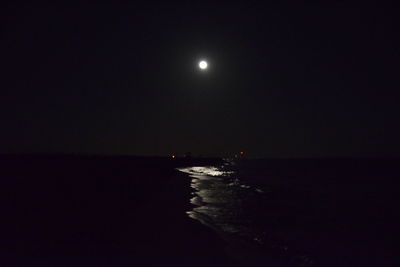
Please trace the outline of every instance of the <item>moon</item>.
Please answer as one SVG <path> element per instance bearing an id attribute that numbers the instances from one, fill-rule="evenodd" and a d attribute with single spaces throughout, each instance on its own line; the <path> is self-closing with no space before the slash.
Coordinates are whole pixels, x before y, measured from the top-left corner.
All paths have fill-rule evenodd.
<path id="1" fill-rule="evenodd" d="M 203 60 L 199 62 L 199 67 L 202 71 L 203 70 L 207 69 L 208 65 L 208 63 L 204 60 Z"/>

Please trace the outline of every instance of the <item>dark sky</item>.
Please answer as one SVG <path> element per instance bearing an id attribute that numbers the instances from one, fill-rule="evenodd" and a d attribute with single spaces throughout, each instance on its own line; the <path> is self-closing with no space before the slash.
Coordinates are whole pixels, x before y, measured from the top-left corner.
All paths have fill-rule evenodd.
<path id="1" fill-rule="evenodd" d="M 61 5 L 9 5 L 1 14 L 0 153 L 102 153 L 109 154 L 159 155 L 189 151 L 196 155 L 222 155 L 244 150 L 250 155 L 259 157 L 364 156 L 399 156 L 400 150 L 399 108 L 398 103 L 400 46 L 397 19 L 400 9 L 385 9 L 377 7 L 357 7 L 333 6 L 274 8 L 253 5 L 205 4 L 192 5 L 163 4 L 122 6 L 98 5 L 75 6 Z M 200 72 L 196 64 L 201 57 L 209 60 L 210 68 L 205 72 Z"/>

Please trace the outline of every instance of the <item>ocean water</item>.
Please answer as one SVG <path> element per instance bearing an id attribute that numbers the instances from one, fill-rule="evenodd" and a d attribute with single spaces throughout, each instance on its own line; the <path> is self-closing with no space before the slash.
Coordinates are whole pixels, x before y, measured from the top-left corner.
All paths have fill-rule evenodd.
<path id="1" fill-rule="evenodd" d="M 212 166 L 194 166 L 177 169 L 188 174 L 191 180 L 192 194 L 191 203 L 193 208 L 187 211 L 188 216 L 215 230 L 226 242 L 226 252 L 238 261 L 253 266 L 267 265 L 278 266 L 394 266 L 397 259 L 398 213 L 398 193 L 399 165 L 397 160 L 374 160 L 370 159 L 324 160 L 299 159 L 293 160 L 239 160 L 225 159 L 223 164 Z"/>

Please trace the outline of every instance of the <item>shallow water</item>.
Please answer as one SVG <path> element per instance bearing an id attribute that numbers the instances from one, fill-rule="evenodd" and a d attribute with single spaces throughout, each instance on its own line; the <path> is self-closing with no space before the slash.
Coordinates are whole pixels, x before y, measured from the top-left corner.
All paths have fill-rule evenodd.
<path id="1" fill-rule="evenodd" d="M 225 160 L 224 164 L 217 166 L 180 168 L 179 171 L 189 174 L 193 191 L 191 201 L 193 208 L 187 212 L 188 216 L 216 230 L 227 242 L 232 255 L 247 262 L 250 254 L 255 263 L 271 263 L 291 266 L 304 265 L 335 266 L 350 266 L 354 265 L 373 266 L 383 265 L 391 267 L 394 262 L 394 239 L 393 234 L 398 233 L 396 222 L 398 218 L 395 205 L 397 198 L 395 187 L 398 170 L 395 164 L 383 161 L 360 161 L 342 160 L 320 161 L 316 160 L 272 161 L 243 161 Z M 380 261 L 385 257 L 385 263 Z"/>

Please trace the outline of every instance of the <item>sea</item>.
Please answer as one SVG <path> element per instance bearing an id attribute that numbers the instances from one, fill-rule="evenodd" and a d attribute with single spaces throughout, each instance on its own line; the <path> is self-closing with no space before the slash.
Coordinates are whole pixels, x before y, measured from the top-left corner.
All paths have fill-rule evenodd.
<path id="1" fill-rule="evenodd" d="M 178 168 L 179 171 L 187 174 L 191 180 L 192 195 L 190 201 L 193 207 L 187 211 L 187 216 L 214 230 L 226 243 L 225 252 L 246 266 L 396 266 L 399 256 L 399 195 L 400 161 L 394 159 L 225 159 L 222 164 L 208 166 L 195 166 Z"/>

